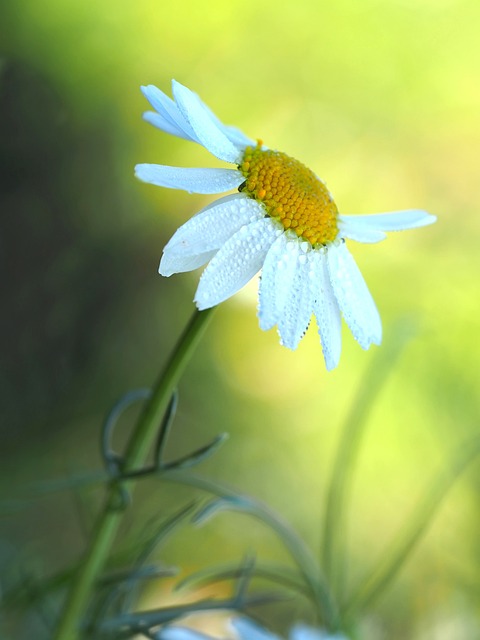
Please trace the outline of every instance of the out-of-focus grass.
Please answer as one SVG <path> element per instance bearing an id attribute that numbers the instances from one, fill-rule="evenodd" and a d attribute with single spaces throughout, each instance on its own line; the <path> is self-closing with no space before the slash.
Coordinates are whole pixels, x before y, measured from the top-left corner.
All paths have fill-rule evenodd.
<path id="1" fill-rule="evenodd" d="M 6 314 L 16 314 L 15 326 L 7 325 L 8 363 L 21 361 L 21 370 L 2 383 L 9 423 L 17 418 L 18 440 L 5 430 L 10 452 L 2 478 L 16 484 L 96 461 L 96 429 L 110 402 L 128 387 L 149 385 L 190 310 L 197 274 L 162 280 L 156 273 L 157 259 L 171 232 L 210 199 L 134 183 L 132 168 L 137 161 L 189 166 L 218 166 L 204 149 L 154 130 L 139 117 L 147 106 L 137 87 L 154 82 L 166 91 L 172 76 L 197 91 L 223 120 L 302 160 L 325 179 L 341 211 L 360 213 L 422 207 L 439 216 L 436 226 L 391 236 L 381 245 L 351 247 L 379 306 L 385 326 L 385 341 L 394 340 L 394 324 L 404 317 L 418 327 L 376 403 L 361 453 L 350 522 L 352 575 L 357 579 L 371 565 L 368 550 L 379 551 L 406 516 L 431 473 L 447 461 L 451 449 L 478 429 L 480 348 L 478 340 L 479 258 L 478 175 L 480 139 L 478 70 L 480 5 L 475 0 L 294 2 L 281 7 L 277 2 L 175 2 L 169 6 L 157 1 L 83 3 L 61 0 L 5 0 L 0 23 L 3 50 L 0 97 L 8 90 L 10 112 L 21 112 L 15 127 L 28 131 L 28 140 L 5 136 L 17 151 L 14 191 L 11 180 L 3 185 L 2 213 L 12 230 L 20 212 L 23 229 L 16 236 L 23 269 L 10 264 Z M 172 452 L 187 449 L 221 430 L 231 431 L 232 439 L 205 469 L 266 500 L 285 514 L 313 545 L 317 545 L 324 491 L 340 426 L 374 352 L 363 353 L 346 330 L 340 369 L 327 375 L 314 326 L 294 354 L 280 347 L 274 331 L 262 333 L 256 324 L 254 283 L 221 307 L 182 385 L 180 411 L 172 438 Z M 368 623 L 373 637 L 431 638 L 440 623 L 457 640 L 469 637 L 457 619 L 479 616 L 472 593 L 478 586 L 478 473 L 472 472 L 449 496 L 424 544 Z M 200 567 L 222 547 L 223 559 L 230 559 L 244 547 L 236 519 L 225 516 L 204 531 L 195 531 L 168 550 L 176 561 Z M 22 512 L 6 532 L 29 541 L 28 528 L 47 509 L 35 546 L 53 563 L 50 528 L 63 521 L 62 513 L 51 503 Z M 260 530 L 245 542 L 271 554 L 267 537 Z M 41 86 L 49 88 L 55 108 L 35 99 Z M 73 541 L 64 538 L 62 557 L 73 552 L 75 524 L 67 525 Z M 141 508 L 147 513 L 169 499 L 164 493 Z M 46 261 L 21 247 L 44 246 Z M 22 157 L 32 167 L 22 184 Z M 10 167 L 11 150 L 2 156 L 3 166 Z M 30 305 L 45 288 L 50 296 Z M 45 226 L 52 206 L 58 214 Z M 43 170 L 38 184 L 31 178 Z"/>

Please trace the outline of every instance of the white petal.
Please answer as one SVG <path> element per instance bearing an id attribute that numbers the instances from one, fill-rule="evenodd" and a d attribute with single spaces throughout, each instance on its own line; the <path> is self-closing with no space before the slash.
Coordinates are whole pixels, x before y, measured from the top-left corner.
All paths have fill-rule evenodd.
<path id="1" fill-rule="evenodd" d="M 182 138 L 196 142 L 200 142 L 199 141 L 189 122 L 185 118 L 174 101 L 154 85 L 150 85 L 145 87 L 141 87 L 142 92 L 153 107 L 161 117 L 154 120 L 148 117 L 148 112 L 143 117 L 152 124 L 167 132 Z"/>
<path id="2" fill-rule="evenodd" d="M 231 624 L 239 636 L 240 640 L 279 640 L 278 637 L 252 621 L 244 617 L 240 617 L 231 619 Z"/>
<path id="3" fill-rule="evenodd" d="M 328 269 L 333 290 L 342 314 L 354 337 L 363 349 L 368 349 L 371 344 L 380 344 L 382 332 L 381 321 L 376 306 L 365 282 L 353 258 L 346 247 L 345 242 L 329 244 L 327 252 L 327 259 Z"/>
<path id="4" fill-rule="evenodd" d="M 234 145 L 240 149 L 244 150 L 247 146 L 255 146 L 256 142 L 252 140 L 247 136 L 239 129 L 233 126 L 227 125 L 220 123 L 225 134 L 231 141 Z"/>
<path id="5" fill-rule="evenodd" d="M 192 140 L 192 138 L 185 133 L 174 124 L 173 124 L 162 115 L 156 112 L 148 111 L 143 114 L 143 119 L 154 126 L 165 132 L 187 140 L 197 142 L 196 140 Z"/>
<path id="6" fill-rule="evenodd" d="M 265 217 L 265 212 L 261 204 L 243 194 L 236 193 L 222 198 L 212 203 L 189 220 L 179 228 L 165 247 L 164 252 L 187 256 L 194 255 L 218 249 L 243 226 L 257 220 Z"/>
<path id="7" fill-rule="evenodd" d="M 191 271 L 202 266 L 211 260 L 215 254 L 216 250 L 209 251 L 192 255 L 187 255 L 177 254 L 173 252 L 166 252 L 164 249 L 164 253 L 161 259 L 159 267 L 159 273 L 164 276 L 168 277 L 175 273 L 179 273 Z"/>
<path id="8" fill-rule="evenodd" d="M 184 117 L 188 120 L 201 144 L 214 155 L 219 158 L 228 162 L 237 163 L 241 160 L 242 153 L 242 149 L 237 146 L 229 139 L 211 116 L 210 111 L 203 103 L 197 95 L 186 87 L 173 80 L 172 85 L 173 93 L 177 104 Z"/>
<path id="9" fill-rule="evenodd" d="M 266 331 L 278 323 L 283 314 L 296 272 L 297 258 L 299 247 L 298 237 L 292 232 L 282 233 L 280 225 L 277 231 L 277 239 L 270 249 L 265 260 L 260 283 L 259 298 L 259 322 L 262 329 Z"/>
<path id="10" fill-rule="evenodd" d="M 297 267 L 297 260 L 300 250 L 300 245 L 298 238 L 294 232 L 288 233 L 288 231 L 285 235 L 287 239 L 285 246 L 285 251 L 278 265 L 275 284 L 275 302 L 277 321 L 282 317 L 294 280 Z"/>
<path id="11" fill-rule="evenodd" d="M 367 232 L 370 230 L 380 232 L 398 231 L 426 226 L 436 222 L 436 216 L 430 214 L 422 210 L 405 210 L 395 212 L 365 215 L 340 215 L 339 218 L 340 225 L 345 232 L 346 237 L 356 238 L 349 234 L 351 228 L 353 233 L 356 233 L 363 229 Z M 375 240 L 366 240 L 368 242 Z"/>
<path id="12" fill-rule="evenodd" d="M 349 239 L 364 243 L 375 243 L 383 240 L 387 237 L 385 232 L 373 229 L 363 226 L 362 224 L 355 224 L 354 220 L 344 221 L 344 217 L 339 216 L 338 225 L 340 237 Z"/>
<path id="13" fill-rule="evenodd" d="M 333 370 L 338 364 L 340 359 L 341 349 L 341 317 L 340 312 L 330 281 L 327 265 L 327 259 L 325 250 L 317 250 L 310 253 L 310 266 L 315 288 L 314 291 L 314 301 L 313 306 L 316 319 L 321 340 L 323 353 L 327 370 Z"/>
<path id="14" fill-rule="evenodd" d="M 276 237 L 277 228 L 270 218 L 263 218 L 243 227 L 229 240 L 224 244 L 211 261 L 203 273 L 195 297 L 195 301 L 199 310 L 209 308 L 225 300 L 233 295 L 249 281 L 260 269 L 264 261 L 266 253 Z"/>
<path id="15" fill-rule="evenodd" d="M 238 187 L 244 180 L 244 177 L 240 171 L 229 169 L 205 168 L 187 168 L 175 167 L 153 164 L 138 164 L 135 168 L 135 173 L 136 177 L 145 182 L 159 186 L 188 191 L 189 193 L 210 194 L 222 193 Z"/>
<path id="16" fill-rule="evenodd" d="M 209 114 L 212 119 L 216 124 L 221 129 L 234 145 L 243 150 L 249 146 L 255 146 L 256 143 L 245 135 L 241 130 L 233 126 L 223 124 L 217 116 L 210 110 L 208 106 L 204 104 L 205 109 L 209 112 Z"/>
<path id="17" fill-rule="evenodd" d="M 309 275 L 310 271 L 309 256 L 312 251 L 304 252 L 301 247 L 303 243 L 298 240 L 294 251 L 291 252 L 291 261 L 295 260 L 295 265 L 293 277 L 288 288 L 285 292 L 285 302 L 278 320 L 278 331 L 283 345 L 295 351 L 308 326 L 313 312 L 313 280 Z"/>
<path id="18" fill-rule="evenodd" d="M 259 304 L 258 313 L 260 328 L 263 330 L 270 330 L 278 321 L 276 302 L 277 275 L 282 261 L 282 257 L 286 254 L 286 247 L 288 240 L 285 233 L 281 233 L 272 245 L 267 254 L 262 269 L 259 290 Z"/>

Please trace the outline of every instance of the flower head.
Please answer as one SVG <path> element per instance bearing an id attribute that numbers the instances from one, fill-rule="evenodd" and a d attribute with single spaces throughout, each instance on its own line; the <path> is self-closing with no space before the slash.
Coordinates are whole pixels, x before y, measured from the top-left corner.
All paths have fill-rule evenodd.
<path id="1" fill-rule="evenodd" d="M 369 290 L 345 243 L 345 238 L 370 244 L 386 238 L 386 232 L 420 227 L 433 223 L 437 218 L 421 210 L 411 210 L 369 215 L 341 215 L 325 185 L 315 174 L 298 161 L 283 153 L 269 149 L 260 141 L 254 142 L 236 128 L 222 124 L 194 92 L 173 80 L 173 100 L 154 86 L 143 87 L 142 91 L 155 110 L 144 115 L 145 119 L 165 132 L 200 144 L 218 158 L 236 165 L 236 169 L 182 168 L 151 164 L 137 164 L 136 175 L 142 180 L 159 186 L 186 190 L 191 193 L 218 194 L 237 189 L 236 193 L 217 199 L 179 228 L 164 249 L 159 271 L 164 276 L 195 269 L 208 263 L 201 277 L 195 296 L 196 306 L 202 310 L 216 305 L 232 296 L 261 270 L 258 311 L 260 326 L 264 331 L 277 325 L 281 343 L 291 349 L 296 349 L 314 313 L 317 322 L 327 369 L 336 368 L 341 350 L 341 315 L 362 348 L 367 349 L 373 344 L 380 344 L 382 335 L 381 320 Z"/>

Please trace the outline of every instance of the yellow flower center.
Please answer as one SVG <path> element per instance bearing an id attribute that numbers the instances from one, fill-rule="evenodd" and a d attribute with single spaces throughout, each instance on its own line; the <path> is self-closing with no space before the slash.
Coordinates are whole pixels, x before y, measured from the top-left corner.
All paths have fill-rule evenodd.
<path id="1" fill-rule="evenodd" d="M 281 152 L 270 150 L 262 150 L 260 140 L 256 147 L 247 147 L 242 162 L 238 167 L 247 181 L 239 188 L 249 196 L 261 202 L 269 216 L 279 221 L 285 229 L 291 229 L 300 237 L 308 241 L 313 246 L 332 242 L 338 234 L 337 220 L 338 210 L 324 183 L 316 177 L 314 173 L 298 161 Z"/>

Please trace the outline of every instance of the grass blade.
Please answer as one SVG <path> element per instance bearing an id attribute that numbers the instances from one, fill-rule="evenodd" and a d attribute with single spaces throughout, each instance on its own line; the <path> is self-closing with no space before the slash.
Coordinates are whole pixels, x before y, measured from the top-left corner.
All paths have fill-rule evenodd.
<path id="1" fill-rule="evenodd" d="M 448 492 L 458 478 L 480 453 L 480 437 L 460 447 L 453 459 L 451 465 L 437 476 L 402 531 L 398 535 L 363 585 L 359 588 L 345 608 L 345 618 L 352 619 L 368 606 L 378 597 L 395 577 L 415 548 L 430 524 L 437 510 Z"/>

